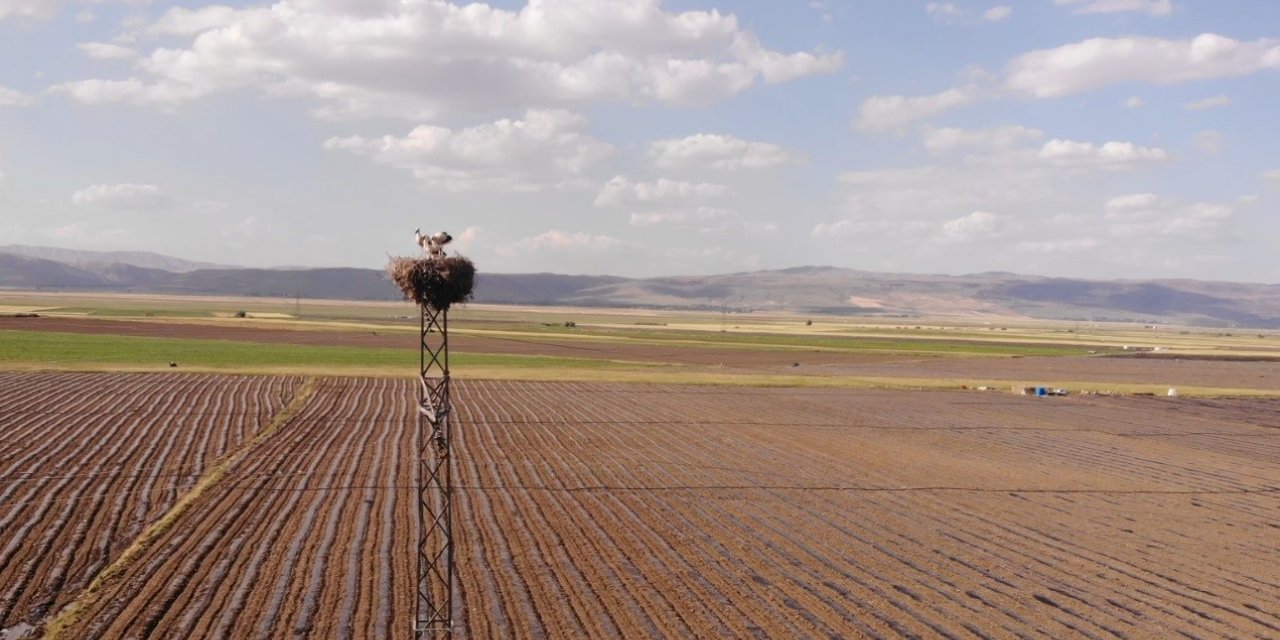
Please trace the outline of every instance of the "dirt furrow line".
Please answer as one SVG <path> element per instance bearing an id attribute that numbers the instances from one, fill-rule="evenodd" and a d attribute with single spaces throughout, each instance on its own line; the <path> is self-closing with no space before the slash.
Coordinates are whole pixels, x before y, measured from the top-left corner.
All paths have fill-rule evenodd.
<path id="1" fill-rule="evenodd" d="M 375 440 L 366 431 L 355 454 L 339 456 L 350 462 L 349 471 L 339 480 L 331 479 L 325 497 L 332 506 L 311 566 L 311 574 L 300 600 L 301 604 L 293 625 L 295 634 L 308 635 L 318 626 L 326 637 L 343 636 L 354 620 L 351 613 L 359 597 L 358 580 L 361 568 L 360 558 L 366 551 L 363 547 L 370 503 L 360 501 L 363 516 L 354 518 L 357 530 L 354 535 L 350 530 L 352 499 L 351 485 L 366 485 L 366 492 L 372 490 L 381 456 L 371 453 L 371 443 L 380 453 L 382 441 L 388 432 L 387 422 L 379 417 L 384 411 L 383 380 L 368 380 L 358 389 L 364 401 L 350 415 L 368 419 L 370 423 L 383 422 L 383 437 Z M 348 571 L 344 571 L 343 564 L 330 559 L 341 555 L 341 547 L 350 544 L 355 551 L 348 551 Z M 346 621 L 332 619 L 332 612 L 346 609 Z M 363 423 L 351 422 L 345 428 L 358 432 L 362 431 Z M 324 613 L 316 624 L 317 609 L 323 605 Z M 340 542 L 337 536 L 340 523 L 345 523 Z M 333 486 L 336 480 L 342 486 Z"/>
<path id="2" fill-rule="evenodd" d="M 691 451 L 695 447 L 690 447 L 690 443 L 667 439 L 655 440 L 648 438 L 655 435 L 666 435 L 666 431 L 655 429 L 641 429 L 627 430 L 628 440 L 638 437 L 649 439 L 649 447 L 668 450 L 673 456 L 680 457 L 682 453 Z M 822 631 L 823 624 L 813 618 L 804 618 L 810 627 L 804 634 L 811 635 L 817 630 L 827 635 L 831 634 L 831 630 Z M 763 613 L 758 617 L 748 619 L 759 623 L 763 623 L 778 617 L 779 610 L 775 607 L 771 612 Z M 662 472 L 667 470 L 660 466 L 608 465 L 614 468 L 624 468 L 629 471 L 633 468 L 641 468 L 645 470 Z M 721 522 L 709 522 L 708 527 L 713 530 L 719 529 L 725 517 L 730 521 L 736 520 L 736 516 L 721 512 Z M 750 574 L 751 579 L 759 583 L 767 580 L 755 573 Z M 694 465 L 695 472 L 705 472 L 700 465 Z M 652 483 L 652 480 L 646 480 L 640 479 L 641 483 Z M 740 528 L 735 526 L 725 528 L 735 530 Z M 792 628 L 792 632 L 802 632 L 797 628 Z M 773 603 L 775 605 L 782 604 L 784 608 L 786 603 Z"/>
<path id="3" fill-rule="evenodd" d="M 413 391 L 412 383 L 401 381 L 393 385 L 386 419 L 391 432 L 391 451 L 385 458 L 383 484 L 391 489 L 379 491 L 375 494 L 373 510 L 381 508 L 380 515 L 373 523 L 369 538 L 378 540 L 377 552 L 373 559 L 377 577 L 377 588 L 372 588 L 372 579 L 366 582 L 367 592 L 362 591 L 362 604 L 354 625 L 358 635 L 372 627 L 375 638 L 390 638 L 395 631 L 403 631 L 406 626 L 404 621 L 410 619 L 413 602 L 409 602 L 407 607 L 402 606 L 416 580 L 410 578 L 407 568 L 416 555 L 416 540 L 410 541 L 416 531 L 413 507 L 416 496 L 414 485 L 414 417 L 410 408 Z"/>
<path id="4" fill-rule="evenodd" d="M 370 425 L 381 422 L 381 429 L 374 444 L 372 456 L 368 461 L 362 461 L 357 469 L 369 469 L 368 475 L 369 485 L 365 486 L 355 518 L 355 533 L 350 536 L 346 551 L 346 564 L 337 577 L 342 579 L 342 590 L 334 590 L 336 596 L 329 609 L 338 611 L 337 618 L 332 628 L 334 637 L 348 639 L 357 636 L 356 611 L 361 605 L 362 591 L 360 587 L 363 577 L 366 540 L 369 536 L 370 522 L 378 490 L 376 479 L 385 461 L 388 441 L 394 439 L 393 426 L 395 422 L 386 416 L 387 390 L 388 383 L 383 380 L 376 390 L 376 403 L 371 411 Z M 394 465 L 399 459 L 392 459 Z"/>
<path id="5" fill-rule="evenodd" d="M 516 571 L 513 558 L 514 553 L 496 518 L 497 506 L 486 493 L 466 491 L 459 489 L 459 523 L 479 521 L 480 526 L 462 527 L 464 533 L 459 539 L 459 562 L 468 562 L 478 558 L 485 558 L 481 566 L 488 567 L 487 571 L 461 573 L 459 581 L 463 588 L 463 601 L 467 634 L 479 637 L 494 637 L 506 629 L 514 628 L 514 620 L 521 620 L 531 627 L 534 620 L 542 625 L 532 604 L 529 587 L 521 573 Z M 490 421 L 487 417 L 490 405 L 494 414 L 506 415 L 501 404 L 489 405 L 489 399 L 498 393 L 468 393 L 474 387 L 501 383 L 468 383 L 459 386 L 461 406 L 483 408 L 468 415 L 467 422 L 473 428 L 460 431 L 459 445 L 468 454 L 458 465 L 460 485 L 478 485 L 490 480 L 491 476 L 481 476 L 481 469 L 496 464 L 495 457 L 502 452 Z M 488 598 L 488 606 L 482 607 L 468 596 L 473 593 Z M 470 580 L 473 573 L 479 573 L 484 582 L 483 587 L 472 587 Z M 497 581 L 495 575 L 503 575 L 506 579 Z M 468 520 L 465 514 L 471 514 L 475 520 Z"/>
<path id="6" fill-rule="evenodd" d="M 0 599 L 0 606 L 11 608 L 16 605 L 28 582 L 34 573 L 37 562 L 49 553 L 55 539 L 61 532 L 77 506 L 77 501 L 90 484 L 82 481 L 76 482 L 73 476 L 65 476 L 48 491 L 44 491 L 46 483 L 37 484 L 32 491 L 44 496 L 39 507 L 29 515 L 26 523 L 13 531 L 4 550 L 0 552 L 0 577 L 7 573 L 6 582 L 11 586 Z M 108 449 L 99 456 L 93 472 L 99 472 L 123 449 L 128 450 L 141 440 L 144 429 L 140 420 L 135 420 L 127 427 L 125 437 L 113 438 Z M 45 521 L 54 505 L 62 503 L 62 508 L 49 523 Z M 23 544 L 32 531 L 42 531 L 39 541 Z M 17 566 L 18 577 L 12 576 L 13 566 Z M 31 499 L 36 493 L 29 493 L 23 500 Z M 63 491 L 67 492 L 66 497 L 61 500 Z M 0 532 L 6 523 L 0 522 Z"/>
<path id="7" fill-rule="evenodd" d="M 47 570 L 46 585 L 41 591 L 50 593 L 48 604 L 44 607 L 32 607 L 42 619 L 56 597 L 63 591 L 63 583 L 69 574 L 92 576 L 95 572 L 84 571 L 85 567 L 70 567 L 71 563 L 79 557 L 88 563 L 95 560 L 80 552 L 80 547 L 84 543 L 92 525 L 99 519 L 118 522 L 123 515 L 124 503 L 118 499 L 113 505 L 120 510 L 103 514 L 101 508 L 108 490 L 114 491 L 121 495 L 137 495 L 141 497 L 138 504 L 147 504 L 151 489 L 154 485 L 157 473 L 153 471 L 147 482 L 141 482 L 145 476 L 138 474 L 116 482 L 102 482 L 89 506 L 76 505 L 82 519 L 69 540 L 61 540 L 54 544 L 64 549 L 58 560 L 53 569 Z M 158 427 L 145 430 L 144 435 L 150 443 L 144 448 L 131 449 L 121 464 L 128 465 L 132 461 L 133 466 L 142 468 L 149 465 L 157 469 L 163 464 L 170 461 L 170 455 L 174 444 L 180 434 L 179 430 L 170 430 L 168 437 Z M 132 521 L 139 524 L 146 521 L 146 510 L 135 510 Z M 102 537 L 109 541 L 114 539 L 114 531 L 107 529 L 108 534 Z M 172 396 L 166 404 L 160 406 L 161 412 L 174 402 Z M 105 564 L 107 555 L 96 559 L 98 565 Z M 163 440 L 164 445 L 158 452 L 156 448 Z"/>
<path id="8" fill-rule="evenodd" d="M 228 571 L 230 575 L 239 577 L 233 584 L 226 582 L 219 589 L 218 601 L 226 603 L 218 606 L 209 603 L 210 614 L 203 617 L 197 635 L 221 638 L 237 634 L 248 635 L 259 612 L 248 604 L 254 589 L 262 584 L 260 577 L 269 556 L 281 540 L 281 533 L 294 514 L 305 493 L 300 491 L 269 491 L 280 481 L 272 476 L 262 476 L 251 485 L 237 487 L 227 493 L 237 496 L 237 502 L 244 504 L 243 508 L 216 518 L 214 522 L 243 520 L 246 512 L 256 526 L 247 533 L 245 541 L 235 541 L 222 557 L 234 563 Z M 295 418 L 290 428 L 295 432 L 327 432 L 319 450 L 328 450 L 342 434 L 321 420 L 313 419 L 331 409 L 332 398 L 319 391 L 312 403 Z M 280 457 L 303 465 L 301 472 L 309 476 L 315 474 L 325 460 L 322 456 L 300 456 L 292 446 L 282 446 L 277 441 L 254 457 L 260 467 L 278 468 Z M 251 556 L 245 558 L 239 549 L 250 545 L 255 550 Z M 256 468 L 245 468 L 243 475 L 249 477 Z"/>
<path id="9" fill-rule="evenodd" d="M 648 510 L 649 518 L 642 518 L 623 496 L 613 496 L 607 501 L 618 507 L 620 518 L 632 521 L 632 527 L 615 527 L 618 535 L 631 540 L 630 545 L 642 550 L 636 555 L 648 564 L 649 575 L 659 579 L 671 573 L 670 566 L 684 566 L 686 575 L 701 577 L 672 543 L 672 537 L 656 530 L 653 510 Z M 546 444 L 534 445 L 537 450 L 550 451 L 558 463 L 553 471 L 571 472 L 577 477 L 571 484 L 539 481 L 542 486 L 585 486 L 611 483 L 616 473 L 637 483 L 645 483 L 648 476 L 637 475 L 638 470 L 650 471 L 648 466 L 609 461 L 607 465 L 589 464 L 582 460 L 566 460 L 560 453 L 576 450 L 574 444 L 581 441 L 581 429 L 576 426 L 559 429 L 553 426 L 545 429 Z M 731 609 L 725 596 L 715 589 L 707 589 L 709 583 L 704 580 L 694 580 L 698 585 L 682 582 L 671 596 L 680 600 L 672 600 L 667 587 L 660 587 L 654 590 L 664 596 L 660 606 L 672 610 L 684 626 L 715 618 L 720 629 L 697 632 L 691 629 L 675 630 L 678 634 L 708 634 L 725 635 L 725 624 L 732 624 L 715 613 L 720 609 Z M 621 423 L 599 436 L 613 442 L 613 447 L 621 451 L 634 443 L 637 430 L 627 429 Z M 583 413 L 597 423 L 602 418 L 599 405 L 582 408 Z M 582 496 L 582 500 L 595 502 L 605 508 L 605 497 L 589 493 Z M 700 614 L 686 610 L 695 602 L 702 605 Z M 615 405 L 612 411 L 624 414 L 626 407 Z M 649 559 L 662 559 L 660 564 L 647 563 Z M 749 630 L 743 627 L 737 633 L 744 636 Z M 619 515 L 612 515 L 608 521 L 616 521 Z M 691 527 L 690 532 L 702 530 Z M 713 567 L 716 560 L 708 560 Z M 688 596 L 696 599 L 689 603 Z"/>
<path id="10" fill-rule="evenodd" d="M 266 440 L 304 404 L 311 391 L 311 382 L 302 387 L 292 403 L 277 414 L 276 419 L 244 447 L 240 449 L 209 469 L 199 482 L 173 506 L 167 514 L 147 528 L 112 564 L 94 578 L 87 589 L 83 591 L 46 626 L 47 638 L 63 637 L 77 623 L 82 610 L 92 609 L 104 588 L 111 586 L 120 575 L 128 570 L 133 563 L 168 531 L 171 526 L 209 490 L 216 486 L 229 469 L 245 457 L 256 443 Z"/>
<path id="11" fill-rule="evenodd" d="M 269 592 L 262 595 L 267 599 L 261 606 L 263 613 L 252 633 L 254 637 L 270 637 L 282 620 L 288 620 L 297 601 L 294 587 L 295 575 L 300 566 L 299 559 L 307 549 L 313 526 L 324 504 L 324 492 L 299 492 L 305 501 L 300 522 L 292 523 L 293 535 L 284 554 L 271 565 L 274 569 L 271 574 L 278 576 Z M 348 430 L 341 439 L 327 467 L 319 478 L 333 477 L 342 464 L 346 463 L 347 453 L 358 435 L 355 430 Z M 360 398 L 353 393 L 345 393 L 339 398 L 334 410 L 328 415 L 349 417 L 352 404 L 360 402 Z M 311 487 L 318 477 L 304 476 L 301 480 L 301 489 Z M 326 417 L 316 416 L 316 420 L 325 422 Z M 276 560 L 276 554 L 272 554 L 271 559 Z"/>
<path id="12" fill-rule="evenodd" d="M 611 611 L 626 614 L 634 628 L 638 628 L 650 635 L 658 633 L 652 621 L 666 619 L 676 626 L 675 632 L 686 636 L 693 631 L 683 626 L 685 621 L 665 595 L 657 592 L 642 581 L 629 588 L 599 592 L 607 622 L 612 625 L 618 624 Z M 580 544 L 576 536 L 568 537 L 574 555 L 584 560 L 579 570 L 591 573 L 597 572 L 593 559 L 617 553 L 622 555 L 621 569 L 629 575 L 661 575 L 665 570 L 665 565 L 652 563 L 653 556 L 630 553 L 615 535 L 625 533 L 610 527 L 601 527 L 600 523 L 615 522 L 614 518 L 595 513 L 584 518 L 577 525 L 578 530 L 591 531 Z M 562 472 L 587 471 L 584 466 L 576 463 L 565 464 L 563 456 L 574 448 L 565 446 L 556 427 L 523 431 L 529 438 L 521 443 L 523 448 L 544 453 L 543 464 L 527 464 L 520 467 L 531 478 L 524 483 L 539 484 L 550 482 L 552 486 L 562 486 L 559 476 Z M 576 516 L 592 513 L 583 508 L 575 495 L 552 496 L 551 504 L 562 513 L 563 521 L 574 521 Z M 609 584 L 626 584 L 636 582 L 618 573 L 614 567 L 609 567 L 614 579 Z M 521 401 L 529 398 L 526 387 L 515 400 Z M 551 475 L 551 479 L 543 479 L 542 469 Z M 596 579 L 589 584 L 601 584 L 602 580 Z M 587 410 L 580 407 L 580 415 Z"/>

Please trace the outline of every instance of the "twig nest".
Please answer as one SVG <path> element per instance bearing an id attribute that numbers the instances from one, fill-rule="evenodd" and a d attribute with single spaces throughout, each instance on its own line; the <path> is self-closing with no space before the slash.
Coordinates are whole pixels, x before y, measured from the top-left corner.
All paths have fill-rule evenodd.
<path id="1" fill-rule="evenodd" d="M 420 305 L 442 310 L 448 309 L 452 304 L 468 300 L 471 296 L 474 284 L 475 267 L 469 259 L 459 256 L 434 259 L 427 258 L 392 257 L 386 268 L 386 273 L 404 294 L 406 300 L 411 300 Z"/>

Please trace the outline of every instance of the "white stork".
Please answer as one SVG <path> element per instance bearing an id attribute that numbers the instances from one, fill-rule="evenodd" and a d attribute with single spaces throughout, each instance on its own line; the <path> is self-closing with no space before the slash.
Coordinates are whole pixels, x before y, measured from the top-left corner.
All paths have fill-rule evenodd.
<path id="1" fill-rule="evenodd" d="M 422 235 L 419 229 L 415 229 L 415 241 L 428 255 L 432 259 L 438 259 L 446 257 L 442 247 L 452 241 L 452 236 L 446 232 L 440 232 L 427 236 Z"/>

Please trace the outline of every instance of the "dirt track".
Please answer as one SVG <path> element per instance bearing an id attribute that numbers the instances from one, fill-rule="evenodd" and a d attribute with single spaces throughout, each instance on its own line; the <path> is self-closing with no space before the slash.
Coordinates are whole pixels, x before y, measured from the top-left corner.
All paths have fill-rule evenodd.
<path id="1" fill-rule="evenodd" d="M 754 389 L 502 382 L 458 382 L 459 557 L 464 637 L 1172 637 L 1275 637 L 1280 635 L 1280 559 L 1275 552 L 1280 510 L 1280 401 L 1077 398 L 1040 399 L 991 393 Z M 251 454 L 108 589 L 74 630 L 76 637 L 409 637 L 412 586 L 411 385 L 404 381 L 324 380 L 303 411 Z M 80 383 L 113 376 L 61 374 Z"/>

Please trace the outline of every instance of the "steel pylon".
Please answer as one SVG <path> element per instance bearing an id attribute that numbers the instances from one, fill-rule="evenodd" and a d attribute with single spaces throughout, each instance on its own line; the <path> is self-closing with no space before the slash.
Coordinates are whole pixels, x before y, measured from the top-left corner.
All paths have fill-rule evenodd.
<path id="1" fill-rule="evenodd" d="M 455 572 L 452 524 L 452 503 L 453 493 L 451 469 L 450 387 L 447 310 L 424 305 L 421 309 L 420 374 L 417 444 L 419 462 L 417 488 L 418 492 L 417 591 L 414 632 L 416 638 L 448 638 L 452 637 Z"/>

